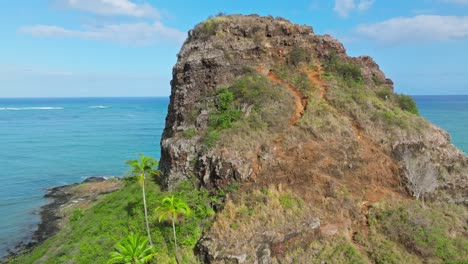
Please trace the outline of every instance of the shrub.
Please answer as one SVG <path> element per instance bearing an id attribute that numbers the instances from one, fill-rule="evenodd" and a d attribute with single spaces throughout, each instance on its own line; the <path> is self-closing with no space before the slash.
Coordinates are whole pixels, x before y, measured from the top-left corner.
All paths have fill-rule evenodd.
<path id="1" fill-rule="evenodd" d="M 192 128 L 193 129 L 188 129 L 183 131 L 182 134 L 182 135 L 184 138 L 188 138 L 188 139 L 192 138 L 197 134 L 196 130 Z"/>
<path id="2" fill-rule="evenodd" d="M 218 16 L 214 17 L 210 17 L 205 21 L 199 24 L 196 28 L 196 33 L 201 39 L 205 40 L 212 36 L 216 35 L 217 31 L 218 31 L 219 23 L 223 22 L 223 21 L 227 20 L 227 17 L 223 16 Z"/>
<path id="3" fill-rule="evenodd" d="M 361 69 L 359 66 L 352 62 L 341 61 L 336 54 L 332 54 L 325 63 L 325 70 L 328 72 L 333 73 L 340 77 L 349 84 L 362 82 L 363 79 Z"/>
<path id="4" fill-rule="evenodd" d="M 304 63 L 310 63 L 311 59 L 311 58 L 308 52 L 302 48 L 296 47 L 288 54 L 288 63 L 294 66 L 298 66 Z"/>
<path id="5" fill-rule="evenodd" d="M 413 114 L 418 115 L 419 115 L 419 112 L 416 104 L 412 97 L 411 97 L 407 95 L 402 94 L 400 95 L 399 96 L 399 104 L 402 109 Z"/>
<path id="6" fill-rule="evenodd" d="M 215 146 L 220 136 L 220 132 L 216 130 L 212 130 L 211 128 L 206 134 L 203 142 L 206 147 L 211 148 Z"/>
<path id="7" fill-rule="evenodd" d="M 74 222 L 78 220 L 82 217 L 84 216 L 84 211 L 80 208 L 76 209 L 72 212 L 72 213 L 70 217 L 70 221 Z"/>

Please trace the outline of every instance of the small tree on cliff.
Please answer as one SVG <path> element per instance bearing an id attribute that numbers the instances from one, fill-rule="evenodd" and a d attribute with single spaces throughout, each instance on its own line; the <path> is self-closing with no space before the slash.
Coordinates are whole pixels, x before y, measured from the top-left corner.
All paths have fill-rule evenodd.
<path id="1" fill-rule="evenodd" d="M 168 218 L 172 221 L 173 234 L 174 238 L 175 250 L 175 256 L 177 263 L 180 263 L 178 256 L 178 250 L 177 239 L 176 234 L 175 223 L 180 215 L 186 215 L 186 216 L 190 215 L 191 211 L 188 205 L 184 201 L 176 197 L 172 196 L 170 197 L 166 197 L 161 200 L 161 205 L 156 208 L 155 212 L 158 216 L 158 220 L 161 222 L 163 219 Z"/>
<path id="2" fill-rule="evenodd" d="M 438 184 L 437 178 L 438 176 L 437 169 L 433 166 L 428 156 L 422 154 L 417 157 L 408 150 L 406 150 L 402 156 L 404 164 L 406 169 L 405 173 L 408 181 L 408 186 L 412 193 L 415 198 L 424 202 L 424 194 L 432 192 L 437 188 Z"/>
<path id="3" fill-rule="evenodd" d="M 140 152 L 139 155 L 140 159 L 133 160 L 129 160 L 125 163 L 131 167 L 131 175 L 136 176 L 142 188 L 142 193 L 144 209 L 144 214 L 147 233 L 149 242 L 152 247 L 153 243 L 150 232 L 149 225 L 147 209 L 146 200 L 145 185 L 145 181 L 146 175 L 159 175 L 159 170 L 155 169 L 159 164 L 157 160 L 151 157 L 142 155 Z"/>

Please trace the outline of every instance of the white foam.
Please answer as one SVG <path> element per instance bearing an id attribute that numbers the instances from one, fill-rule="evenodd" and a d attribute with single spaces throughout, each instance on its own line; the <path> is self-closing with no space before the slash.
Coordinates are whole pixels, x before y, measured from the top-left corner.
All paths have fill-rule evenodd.
<path id="1" fill-rule="evenodd" d="M 112 107 L 109 106 L 91 106 L 88 108 L 95 109 L 107 109 Z"/>
<path id="2" fill-rule="evenodd" d="M 14 111 L 31 110 L 61 110 L 65 108 L 61 107 L 0 107 L 0 110 L 9 111 Z"/>

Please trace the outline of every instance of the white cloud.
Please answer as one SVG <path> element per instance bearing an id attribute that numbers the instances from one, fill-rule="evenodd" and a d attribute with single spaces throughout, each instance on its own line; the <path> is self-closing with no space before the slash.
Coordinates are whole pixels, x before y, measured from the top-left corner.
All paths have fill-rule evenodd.
<path id="1" fill-rule="evenodd" d="M 119 43 L 132 44 L 147 44 L 155 42 L 169 42 L 182 43 L 186 36 L 186 34 L 176 29 L 167 27 L 160 22 L 149 23 L 141 22 L 142 23 L 105 25 L 100 27 L 85 27 L 84 29 L 76 30 L 66 29 L 62 27 L 50 25 L 37 25 L 24 27 L 20 28 L 20 32 L 26 33 L 38 37 L 55 37 L 76 38 L 93 40 L 119 42 Z"/>
<path id="2" fill-rule="evenodd" d="M 155 8 L 148 4 L 137 4 L 132 2 L 128 0 L 55 0 L 58 6 L 65 8 L 83 11 L 87 12 L 94 13 L 101 15 L 121 15 L 137 17 L 144 17 L 159 18 L 160 16 L 159 12 Z"/>
<path id="3" fill-rule="evenodd" d="M 347 17 L 348 15 L 352 10 L 356 8 L 356 6 L 354 2 L 354 0 L 336 0 L 335 3 L 334 11 L 338 13 L 339 15 L 343 17 Z"/>
<path id="4" fill-rule="evenodd" d="M 373 5 L 374 1 L 375 0 L 359 0 L 359 3 L 354 0 L 335 0 L 335 2 L 334 11 L 338 13 L 341 17 L 347 17 L 352 11 L 356 10 L 360 11 L 364 11 L 368 9 Z"/>
<path id="5" fill-rule="evenodd" d="M 468 38 L 468 16 L 447 16 L 425 15 L 418 15 L 420 16 L 408 17 L 400 17 L 373 24 L 364 24 L 357 27 L 356 32 L 360 35 L 384 43 L 394 43 L 414 41 L 429 41 L 433 40 L 438 41 L 452 40 Z"/>
<path id="6" fill-rule="evenodd" d="M 373 5 L 374 1 L 375 0 L 361 0 L 358 5 L 357 8 L 358 10 L 363 11 L 367 10 Z"/>

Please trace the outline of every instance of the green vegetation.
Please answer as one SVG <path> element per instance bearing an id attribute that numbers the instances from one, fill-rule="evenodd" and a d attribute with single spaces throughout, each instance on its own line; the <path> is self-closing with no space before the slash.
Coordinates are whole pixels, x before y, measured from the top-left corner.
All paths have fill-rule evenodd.
<path id="1" fill-rule="evenodd" d="M 285 263 L 329 263 L 346 264 L 351 263 L 355 264 L 360 263 L 368 263 L 361 252 L 357 249 L 348 241 L 343 237 L 337 237 L 335 238 L 325 238 L 314 240 L 307 248 L 296 248 L 283 258 Z M 282 261 L 276 263 L 283 263 Z"/>
<path id="2" fill-rule="evenodd" d="M 311 56 L 305 49 L 298 47 L 294 47 L 288 54 L 288 63 L 296 67 L 302 64 L 309 64 L 311 61 Z"/>
<path id="3" fill-rule="evenodd" d="M 210 116 L 210 127 L 216 130 L 220 130 L 232 127 L 232 123 L 237 120 L 238 120 L 242 112 L 234 106 L 234 94 L 226 88 L 224 87 L 217 91 L 216 110 Z"/>
<path id="4" fill-rule="evenodd" d="M 84 216 L 84 212 L 83 209 L 79 208 L 77 209 L 75 209 L 72 213 L 70 217 L 70 221 L 76 221 L 80 219 L 80 218 Z"/>
<path id="5" fill-rule="evenodd" d="M 282 80 L 293 85 L 296 88 L 301 91 L 302 94 L 310 97 L 312 92 L 311 87 L 311 83 L 306 73 L 300 72 L 295 68 L 284 64 L 276 64 L 273 68 L 273 72 Z"/>
<path id="6" fill-rule="evenodd" d="M 162 199 L 160 206 L 156 207 L 155 212 L 158 217 L 159 222 L 166 218 L 170 219 L 172 223 L 173 232 L 175 249 L 175 256 L 177 263 L 181 263 L 178 256 L 178 248 L 176 232 L 175 223 L 180 215 L 189 216 L 191 212 L 190 208 L 184 201 L 176 197 L 172 196 L 170 197 L 166 197 Z"/>
<path id="7" fill-rule="evenodd" d="M 339 77 L 345 81 L 348 85 L 352 85 L 356 83 L 362 83 L 363 79 L 361 69 L 358 65 L 350 61 L 344 61 L 339 58 L 336 54 L 332 54 L 325 63 L 325 71 L 329 74 L 335 75 Z"/>
<path id="8" fill-rule="evenodd" d="M 209 117 L 209 126 L 202 140 L 204 144 L 207 148 L 212 148 L 218 144 L 221 138 L 230 137 L 230 141 L 232 146 L 236 145 L 241 148 L 245 143 L 246 137 L 257 137 L 249 142 L 256 142 L 265 130 L 270 128 L 272 133 L 282 129 L 287 122 L 288 117 L 283 113 L 292 111 L 290 104 L 285 104 L 285 100 L 290 100 L 287 91 L 273 84 L 263 76 L 247 74 L 247 75 L 237 80 L 228 87 L 224 86 L 219 88 L 215 94 L 214 107 L 212 107 Z M 236 140 L 241 136 L 243 137 L 243 143 Z"/>
<path id="9" fill-rule="evenodd" d="M 419 112 L 416 103 L 413 99 L 413 98 L 407 95 L 402 94 L 400 95 L 399 96 L 399 104 L 402 109 L 416 115 L 419 115 Z"/>
<path id="10" fill-rule="evenodd" d="M 212 36 L 216 35 L 218 31 L 219 22 L 220 23 L 227 20 L 228 18 L 224 16 L 225 15 L 221 13 L 214 17 L 209 17 L 208 19 L 201 23 L 196 27 L 196 32 L 199 37 L 204 40 L 206 40 Z"/>
<path id="11" fill-rule="evenodd" d="M 197 135 L 197 131 L 196 130 L 192 128 L 193 129 L 188 129 L 183 131 L 182 134 L 183 137 L 189 139 L 195 137 Z"/>
<path id="12" fill-rule="evenodd" d="M 133 177 L 137 177 L 138 181 L 142 188 L 142 193 L 144 209 L 145 221 L 148 238 L 151 247 L 153 247 L 153 243 L 150 231 L 148 217 L 146 199 L 145 185 L 145 181 L 146 175 L 159 175 L 159 171 L 154 168 L 158 166 L 158 161 L 150 157 L 142 155 L 143 154 L 139 153 L 140 160 L 130 160 L 125 163 L 131 167 L 131 173 Z"/>
<path id="13" fill-rule="evenodd" d="M 116 244 L 132 234 L 143 236 L 147 235 L 141 185 L 130 177 L 125 186 L 120 190 L 100 197 L 96 204 L 87 210 L 83 210 L 80 217 L 68 223 L 60 232 L 29 252 L 14 259 L 10 263 L 26 264 L 33 263 L 106 263 L 109 259 L 109 253 L 113 251 Z M 171 197 L 185 201 L 192 213 L 183 220 L 179 220 L 175 228 L 177 238 L 179 246 L 179 255 L 181 263 L 197 263 L 193 248 L 204 230 L 210 226 L 214 211 L 211 205 L 217 201 L 217 196 L 213 196 L 206 190 L 197 188 L 189 181 L 182 182 L 170 192 L 162 192 L 160 188 L 150 177 L 145 177 L 145 183 L 146 201 L 148 209 L 152 210 L 161 204 L 162 200 L 167 197 Z M 174 230 L 171 224 L 157 221 L 157 215 L 148 215 L 149 227 L 154 246 L 154 250 L 157 255 L 154 261 L 158 263 L 175 263 L 174 256 L 170 253 L 175 251 L 173 234 Z"/>
<path id="14" fill-rule="evenodd" d="M 381 244 L 388 248 L 394 247 L 392 241 L 404 246 L 405 250 L 413 254 L 420 256 L 425 259 L 438 259 L 446 263 L 461 261 L 468 259 L 468 239 L 462 235 L 465 229 L 462 209 L 454 205 L 440 208 L 440 205 L 433 205 L 429 207 L 424 207 L 421 202 L 413 201 L 410 204 L 390 205 L 382 204 L 373 210 L 369 220 L 372 228 L 386 237 L 389 241 L 382 240 Z M 395 263 L 399 258 L 391 255 L 391 251 L 380 252 L 372 253 L 377 259 L 393 259 L 390 261 L 380 263 Z M 459 235 L 453 235 L 459 232 Z"/>
<path id="15" fill-rule="evenodd" d="M 154 259 L 156 255 L 154 252 L 152 247 L 148 245 L 148 239 L 138 235 L 130 234 L 128 237 L 118 243 L 115 247 L 114 251 L 110 253 L 110 260 L 107 262 L 110 264 L 144 264 L 149 262 Z"/>

